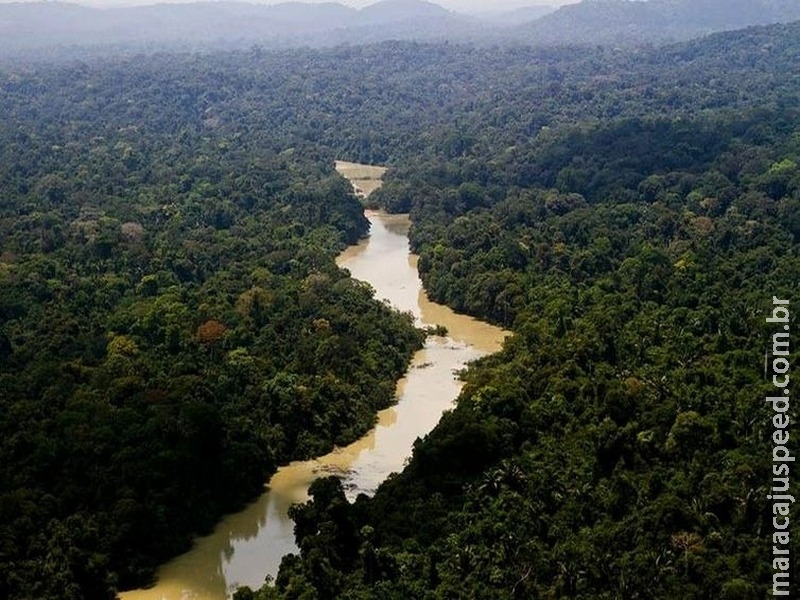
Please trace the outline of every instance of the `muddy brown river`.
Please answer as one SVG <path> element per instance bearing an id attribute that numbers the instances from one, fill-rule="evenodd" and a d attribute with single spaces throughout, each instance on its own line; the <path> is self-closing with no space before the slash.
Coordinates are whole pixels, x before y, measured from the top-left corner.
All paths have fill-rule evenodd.
<path id="1" fill-rule="evenodd" d="M 398 382 L 396 405 L 379 413 L 376 427 L 360 440 L 314 460 L 292 463 L 279 469 L 269 482 L 264 494 L 242 511 L 223 518 L 210 535 L 197 539 L 192 550 L 161 567 L 155 587 L 120 594 L 121 600 L 227 600 L 238 586 L 247 585 L 255 589 L 263 584 L 265 575 L 276 576 L 282 555 L 296 551 L 292 523 L 287 514 L 290 504 L 307 499 L 307 488 L 315 478 L 330 473 L 342 474 L 350 499 L 363 492 L 370 494 L 392 472 L 401 470 L 411 453 L 413 442 L 430 431 L 458 395 L 461 385 L 454 374 L 470 361 L 499 349 L 507 332 L 469 317 L 456 314 L 447 307 L 430 302 L 426 297 L 417 273 L 415 256 L 410 254 L 407 235 L 410 223 L 407 216 L 367 212 L 371 225 L 369 237 L 341 254 L 336 263 L 350 271 L 353 277 L 371 283 L 379 299 L 384 299 L 402 311 L 412 311 L 419 325 L 444 325 L 448 331 L 447 337 L 429 337 L 424 348 L 415 354 L 406 377 Z M 337 161 L 337 169 L 367 194 L 378 185 L 382 169 Z"/>

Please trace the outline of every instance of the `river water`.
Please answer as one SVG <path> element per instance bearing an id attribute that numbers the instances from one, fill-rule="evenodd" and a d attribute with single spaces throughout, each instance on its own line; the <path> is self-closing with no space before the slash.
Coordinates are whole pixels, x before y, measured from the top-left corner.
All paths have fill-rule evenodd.
<path id="1" fill-rule="evenodd" d="M 379 413 L 376 427 L 359 441 L 317 459 L 292 463 L 279 469 L 269 482 L 264 494 L 241 512 L 225 517 L 210 535 L 198 539 L 192 550 L 161 567 L 155 587 L 120 594 L 121 600 L 227 600 L 238 586 L 247 585 L 254 589 L 263 585 L 265 574 L 276 576 L 282 555 L 297 551 L 293 536 L 293 525 L 287 514 L 290 504 L 307 499 L 307 488 L 315 478 L 330 473 L 342 474 L 349 498 L 362 492 L 370 494 L 392 472 L 401 470 L 410 455 L 414 440 L 430 431 L 458 395 L 461 385 L 454 374 L 470 361 L 499 349 L 507 332 L 428 301 L 418 276 L 415 256 L 410 254 L 407 234 L 410 223 L 407 216 L 367 212 L 371 225 L 369 237 L 341 253 L 336 263 L 350 271 L 353 277 L 371 283 L 379 299 L 384 299 L 402 311 L 411 311 L 419 325 L 444 325 L 448 330 L 447 337 L 428 337 L 424 348 L 415 354 L 406 377 L 397 383 L 397 404 Z M 360 175 L 373 183 L 361 182 L 359 189 L 371 191 L 382 170 L 365 173 L 365 166 L 338 162 L 337 169 L 357 185 Z"/>

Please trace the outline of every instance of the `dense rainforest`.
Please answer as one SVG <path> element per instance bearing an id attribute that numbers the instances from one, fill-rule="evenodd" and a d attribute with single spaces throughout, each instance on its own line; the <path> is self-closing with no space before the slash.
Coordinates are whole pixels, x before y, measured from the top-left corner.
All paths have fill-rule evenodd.
<path id="1" fill-rule="evenodd" d="M 136 97 L 133 85 L 116 92 L 115 69 L 93 83 L 55 72 L 36 82 L 3 82 L 0 134 L 0 406 L 0 598 L 112 598 L 117 588 L 146 583 L 158 562 L 187 548 L 193 533 L 209 529 L 221 515 L 257 495 L 278 464 L 317 455 L 362 436 L 374 421 L 376 411 L 392 402 L 396 383 L 421 339 L 411 316 L 395 313 L 334 264 L 334 254 L 366 232 L 367 222 L 349 184 L 334 172 L 332 155 L 277 147 L 256 136 L 228 139 L 214 133 L 211 117 L 182 105 L 183 97 L 159 98 L 157 86 Z M 90 90 L 94 84 L 112 87 L 109 96 Z"/>
<path id="2" fill-rule="evenodd" d="M 763 399 L 774 389 L 765 369 L 765 351 L 772 352 L 771 327 L 764 322 L 773 297 L 795 298 L 800 280 L 800 190 L 798 114 L 792 111 L 695 122 L 633 121 L 576 132 L 567 130 L 534 149 L 529 165 L 555 164 L 559 174 L 580 163 L 581 177 L 540 175 L 529 187 L 496 185 L 507 194 L 495 198 L 476 181 L 431 185 L 429 195 L 415 202 L 415 234 L 423 279 L 432 295 L 460 309 L 513 326 L 516 334 L 503 351 L 472 369 L 457 406 L 416 448 L 409 467 L 381 487 L 375 497 L 345 508 L 341 486 L 335 479 L 317 483 L 311 504 L 295 510 L 296 531 L 303 558 L 285 559 L 276 586 L 248 598 L 763 598 L 771 585 L 772 513 L 767 497 L 772 485 L 771 412 Z M 692 148 L 701 155 L 683 163 L 668 150 L 683 153 Z M 508 176 L 509 165 L 500 163 L 500 178 Z"/>
<path id="3" fill-rule="evenodd" d="M 319 480 L 312 488 L 313 500 L 293 512 L 301 555 L 285 558 L 275 586 L 239 591 L 236 598 L 764 598 L 772 584 L 772 442 L 771 411 L 763 399 L 774 391 L 766 359 L 772 351 L 772 327 L 765 322 L 774 296 L 794 300 L 800 281 L 800 112 L 797 62 L 800 40 L 794 27 L 735 33 L 672 48 L 661 54 L 610 58 L 590 82 L 578 77 L 568 85 L 583 90 L 564 103 L 560 85 L 534 96 L 503 101 L 476 103 L 473 113 L 454 111 L 454 127 L 427 134 L 428 151 L 404 156 L 372 201 L 413 214 L 411 239 L 428 294 L 460 310 L 511 327 L 516 334 L 503 351 L 471 368 L 456 408 L 415 449 L 410 465 L 368 498 L 349 506 L 337 479 Z"/>
<path id="4" fill-rule="evenodd" d="M 408 316 L 394 314 L 332 263 L 335 252 L 364 233 L 367 225 L 347 184 L 332 171 L 334 157 L 390 165 L 388 181 L 372 200 L 393 211 L 410 211 L 423 280 L 433 298 L 515 330 L 503 351 L 470 369 L 459 405 L 416 447 L 410 465 L 368 498 L 349 505 L 336 478 L 314 483 L 311 503 L 293 509 L 301 555 L 285 559 L 275 586 L 237 592 L 239 598 L 536 598 L 761 598 L 770 580 L 770 445 L 764 355 L 772 340 L 763 319 L 772 296 L 795 299 L 800 279 L 797 236 L 800 231 L 800 25 L 747 29 L 661 49 L 474 47 L 445 44 L 392 43 L 318 51 L 146 55 L 59 64 L 21 63 L 0 68 L 0 520 L 0 596 L 15 598 L 104 598 L 147 579 L 158 561 L 185 548 L 192 534 L 259 491 L 276 464 L 356 437 L 391 398 L 394 383 L 420 339 Z"/>

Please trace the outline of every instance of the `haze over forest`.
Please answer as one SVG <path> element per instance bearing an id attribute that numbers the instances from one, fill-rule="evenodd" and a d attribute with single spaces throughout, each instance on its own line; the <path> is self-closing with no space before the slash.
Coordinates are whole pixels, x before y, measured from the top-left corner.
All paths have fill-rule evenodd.
<path id="1" fill-rule="evenodd" d="M 530 6 L 552 9 L 562 5 L 574 3 L 581 0 L 497 0 L 488 3 L 483 0 L 442 0 L 436 3 L 453 11 L 481 14 L 502 12 Z M 77 4 L 100 7 L 129 6 L 154 4 L 153 0 L 82 0 Z M 375 0 L 341 0 L 340 4 L 355 8 L 361 8 L 373 4 Z M 266 0 L 252 2 L 258 4 L 274 5 L 283 3 L 287 0 Z M 306 3 L 317 4 L 327 2 L 331 0 L 311 0 Z M 197 0 L 174 0 L 173 3 L 191 3 Z"/>
<path id="2" fill-rule="evenodd" d="M 404 40 L 534 44 L 663 43 L 751 25 L 786 22 L 800 18 L 800 3 L 790 0 L 588 0 L 563 6 L 533 6 L 478 16 L 449 10 L 425 0 L 382 0 L 359 9 L 332 2 L 313 4 L 295 2 L 270 5 L 226 1 L 184 4 L 165 4 L 101 9 L 61 2 L 0 4 L 0 53 L 28 50 L 64 51 L 70 48 L 125 48 L 137 50 L 244 48 L 255 44 L 268 48 L 307 46 L 318 47 L 396 39 Z"/>
<path id="3" fill-rule="evenodd" d="M 794 0 L 585 0 L 556 8 L 526 7 L 479 17 L 420 0 L 385 0 L 360 8 L 334 3 L 261 5 L 224 1 L 101 9 L 61 2 L 0 4 L 0 598 L 12 600 L 114 600 L 121 591 L 154 585 L 159 567 L 190 549 L 193 540 L 257 497 L 280 465 L 316 457 L 361 438 L 395 399 L 396 385 L 435 328 L 422 329 L 335 263 L 336 256 L 369 234 L 364 201 L 335 169 L 336 160 L 387 167 L 382 185 L 367 199 L 371 207 L 409 215 L 408 243 L 428 299 L 511 332 L 502 349 L 464 369 L 461 396 L 433 430 L 418 438 L 402 471 L 350 503 L 340 476 L 323 477 L 310 485 L 310 501 L 289 508 L 298 552 L 284 557 L 274 582 L 234 592 L 233 600 L 497 598 L 761 600 L 777 589 L 798 597 L 800 582 L 790 578 L 800 521 L 782 494 L 800 497 L 796 465 L 775 460 L 777 439 L 792 456 L 799 454 L 796 401 L 787 392 L 783 417 L 765 401 L 800 362 L 796 333 L 800 275 L 800 3 Z M 789 315 L 785 324 L 767 322 L 775 298 Z"/>

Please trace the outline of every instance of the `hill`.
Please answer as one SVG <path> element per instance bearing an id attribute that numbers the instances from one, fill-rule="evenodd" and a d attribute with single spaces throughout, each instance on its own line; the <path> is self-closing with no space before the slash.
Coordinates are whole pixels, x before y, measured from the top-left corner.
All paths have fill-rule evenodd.
<path id="1" fill-rule="evenodd" d="M 290 2 L 274 5 L 263 5 L 240 2 L 199 2 L 187 4 L 162 4 L 120 8 L 102 9 L 61 2 L 0 4 L 0 52 L 13 52 L 72 47 L 110 46 L 138 50 L 244 48 L 257 44 L 267 47 L 318 46 L 399 39 L 461 38 L 477 29 L 477 21 L 423 0 L 383 0 L 359 10 L 336 3 L 314 3 Z"/>
<path id="2" fill-rule="evenodd" d="M 744 28 L 749 26 L 794 21 L 800 19 L 800 3 L 788 0 L 584 0 L 579 3 L 561 7 L 558 11 L 517 27 L 511 36 L 521 41 L 543 44 L 564 43 L 649 43 L 684 40 L 716 32 Z"/>
<path id="3" fill-rule="evenodd" d="M 507 43 L 544 45 L 561 44 L 648 44 L 684 40 L 720 31 L 800 19 L 800 4 L 791 0 L 588 0 L 559 8 L 535 6 L 479 17 L 456 13 L 426 0 L 382 0 L 358 10 L 335 2 L 316 3 L 288 2 L 272 6 L 225 0 L 220 2 L 202 2 L 101 9 L 61 2 L 43 2 L 0 4 L 0 55 L 34 51 L 50 56 L 81 51 L 134 51 L 241 49 L 257 45 L 264 48 L 317 47 L 381 42 L 389 40 L 469 42 L 483 44 Z"/>

